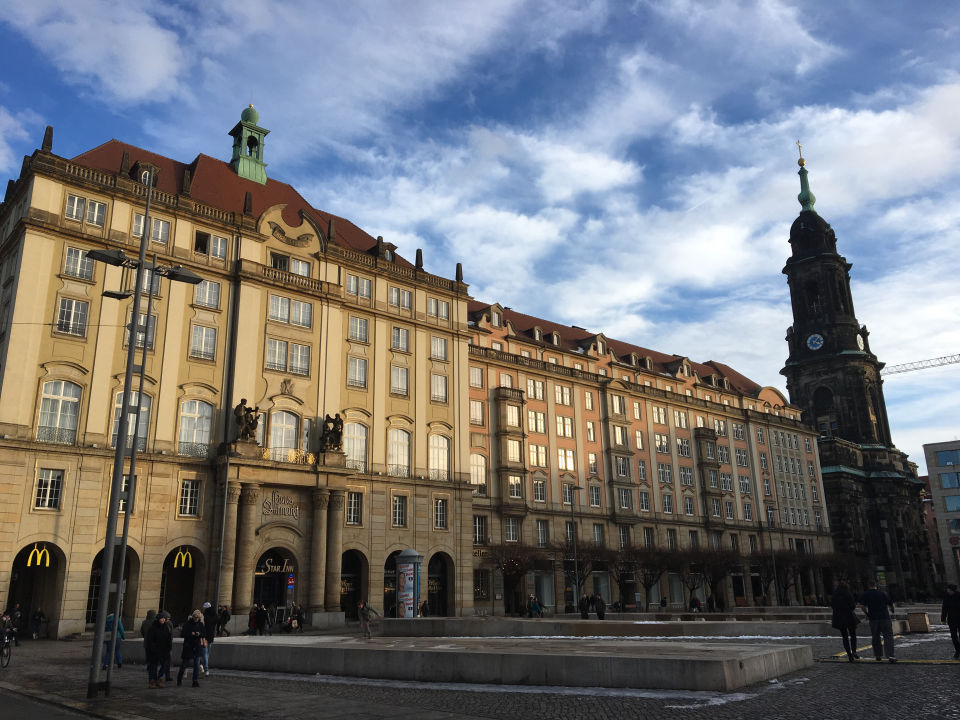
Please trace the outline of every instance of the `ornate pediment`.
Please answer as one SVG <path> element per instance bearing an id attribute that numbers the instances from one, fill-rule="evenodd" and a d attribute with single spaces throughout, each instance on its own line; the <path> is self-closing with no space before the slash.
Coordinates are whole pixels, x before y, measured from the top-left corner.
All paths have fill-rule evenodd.
<path id="1" fill-rule="evenodd" d="M 261 216 L 258 223 L 258 230 L 261 234 L 272 237 L 288 246 L 318 249 L 322 249 L 325 241 L 316 224 L 302 211 L 299 214 L 301 221 L 298 226 L 294 227 L 285 222 L 282 215 L 287 204 L 278 204 L 267 209 Z"/>

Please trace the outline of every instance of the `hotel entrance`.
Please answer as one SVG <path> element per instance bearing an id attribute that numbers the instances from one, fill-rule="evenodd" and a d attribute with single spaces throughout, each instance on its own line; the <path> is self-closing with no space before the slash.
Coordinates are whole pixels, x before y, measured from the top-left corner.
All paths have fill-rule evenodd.
<path id="1" fill-rule="evenodd" d="M 297 567 L 293 555 L 284 549 L 275 547 L 262 554 L 256 565 L 254 589 L 254 604 L 265 605 L 281 611 L 277 613 L 277 619 L 282 617 L 282 610 L 296 600 Z"/>

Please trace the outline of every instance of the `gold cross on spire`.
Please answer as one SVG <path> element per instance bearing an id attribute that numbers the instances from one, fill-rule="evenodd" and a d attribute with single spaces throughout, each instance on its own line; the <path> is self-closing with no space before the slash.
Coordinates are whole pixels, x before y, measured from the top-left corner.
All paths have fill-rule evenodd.
<path id="1" fill-rule="evenodd" d="M 799 157 L 798 163 L 802 168 L 805 164 L 805 161 L 802 155 L 802 146 L 799 140 L 796 143 L 798 147 Z"/>

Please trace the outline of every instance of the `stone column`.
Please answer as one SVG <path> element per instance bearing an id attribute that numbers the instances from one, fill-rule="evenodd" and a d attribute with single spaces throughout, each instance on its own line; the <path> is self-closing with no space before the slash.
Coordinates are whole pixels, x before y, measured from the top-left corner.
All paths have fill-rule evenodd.
<path id="1" fill-rule="evenodd" d="M 742 574 L 743 572 L 746 607 L 754 607 L 756 604 L 753 590 L 751 570 L 751 566 L 747 562 L 741 569 Z"/>
<path id="2" fill-rule="evenodd" d="M 341 490 L 332 490 L 330 496 L 330 504 L 328 510 L 328 514 L 324 601 L 326 612 L 340 612 L 340 578 L 342 547 L 342 537 L 345 491 Z"/>
<path id="3" fill-rule="evenodd" d="M 308 609 L 312 612 L 323 612 L 325 601 L 324 595 L 326 563 L 326 544 L 328 528 L 327 515 L 331 492 L 327 489 L 317 489 L 312 492 L 313 522 L 311 544 Z"/>
<path id="4" fill-rule="evenodd" d="M 220 596 L 216 601 L 218 605 L 222 603 L 232 607 L 232 603 L 237 534 L 237 520 L 238 504 L 241 492 L 240 484 L 236 482 L 227 482 L 226 513 L 222 544 L 222 553 L 220 573 Z"/>
<path id="5" fill-rule="evenodd" d="M 254 576 L 256 560 L 255 553 L 255 533 L 258 516 L 260 496 L 260 486 L 256 484 L 243 483 L 241 492 L 237 534 L 237 550 L 235 562 L 233 605 L 233 614 L 242 614 L 248 612 L 253 602 Z"/>

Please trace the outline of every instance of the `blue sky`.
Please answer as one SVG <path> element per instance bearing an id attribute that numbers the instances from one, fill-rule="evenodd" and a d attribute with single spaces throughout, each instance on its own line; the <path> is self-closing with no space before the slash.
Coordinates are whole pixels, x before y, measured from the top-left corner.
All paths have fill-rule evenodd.
<path id="1" fill-rule="evenodd" d="M 292 183 L 317 207 L 351 219 L 370 233 L 396 243 L 408 258 L 423 247 L 426 269 L 449 277 L 460 260 L 474 297 L 701 361 L 719 359 L 763 384 L 785 387 L 780 370 L 787 355 L 784 332 L 792 320 L 783 268 L 790 224 L 799 211 L 795 140 L 802 139 L 818 210 L 833 226 L 852 270 L 856 315 L 871 330 L 871 347 L 888 365 L 960 353 L 960 122 L 960 6 L 953 3 L 638 0 L 634 2 L 312 2 L 308 0 L 171 2 L 31 0 L 0 5 L 0 177 L 16 177 L 23 156 L 39 146 L 45 124 L 55 126 L 54 152 L 70 157 L 114 137 L 189 162 L 200 152 L 229 160 L 228 131 L 251 100 L 270 134 L 264 147 L 270 176 Z M 885 388 L 894 441 L 924 468 L 921 445 L 960 436 L 960 364 L 888 377 Z"/>

